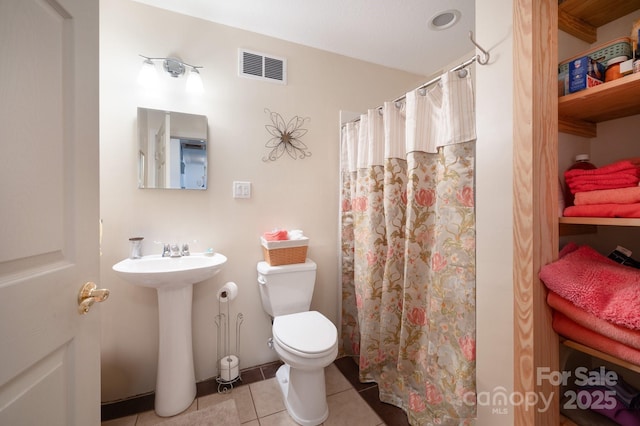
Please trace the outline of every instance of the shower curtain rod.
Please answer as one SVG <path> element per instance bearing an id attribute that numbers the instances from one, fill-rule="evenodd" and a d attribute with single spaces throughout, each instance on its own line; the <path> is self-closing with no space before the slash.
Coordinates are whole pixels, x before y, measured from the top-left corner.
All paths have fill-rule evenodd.
<path id="1" fill-rule="evenodd" d="M 475 62 L 481 65 L 487 65 L 490 59 L 490 54 L 475 41 L 473 36 L 473 32 L 469 30 L 469 37 L 472 44 L 482 52 L 482 58 L 476 54 L 471 58 L 456 66 L 449 70 L 448 72 L 452 72 L 464 70 L 466 72 L 465 68 Z M 440 76 L 436 77 L 420 86 L 413 90 L 419 90 L 424 89 L 440 81 L 442 76 L 442 73 Z M 406 95 L 402 95 L 393 101 L 395 103 L 400 102 L 406 99 Z M 360 122 L 360 117 L 355 119 L 348 121 L 350 122 Z M 380 111 L 383 109 L 383 106 L 378 106 L 376 109 Z M 341 124 L 344 126 L 347 122 Z M 467 76 L 465 74 L 460 77 Z"/>
<path id="2" fill-rule="evenodd" d="M 452 68 L 447 72 L 452 72 L 464 70 L 468 66 L 477 61 L 479 55 L 476 55 L 464 62 Z M 436 77 L 420 86 L 413 90 L 419 90 L 424 89 L 440 81 L 442 77 L 441 75 Z M 405 100 L 406 96 L 405 94 L 400 97 L 396 98 L 393 102 L 399 102 Z M 381 105 L 376 109 L 381 109 L 382 107 Z M 466 76 L 465 73 L 462 77 Z M 481 63 L 480 61 L 477 62 Z"/>
<path id="3" fill-rule="evenodd" d="M 452 72 L 464 70 L 468 66 L 478 60 L 478 56 L 477 55 L 473 57 L 449 70 L 448 72 Z M 438 76 L 416 88 L 415 90 L 419 90 L 424 89 L 440 81 L 442 76 Z M 393 100 L 394 103 L 400 102 L 406 100 L 406 95 L 403 95 Z M 356 118 L 342 124 L 342 126 L 348 123 L 355 123 L 360 121 L 360 118 Z M 379 111 L 382 111 L 383 107 L 382 105 L 374 108 Z M 478 63 L 482 64 L 480 60 Z"/>

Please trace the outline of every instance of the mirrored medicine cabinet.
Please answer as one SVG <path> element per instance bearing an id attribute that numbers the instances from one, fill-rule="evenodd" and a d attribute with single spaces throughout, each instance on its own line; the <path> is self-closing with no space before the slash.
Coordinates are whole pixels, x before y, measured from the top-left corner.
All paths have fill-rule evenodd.
<path id="1" fill-rule="evenodd" d="M 145 188 L 184 189 L 205 190 L 207 186 L 207 133 L 208 125 L 207 116 L 170 111 L 150 109 L 139 107 L 137 111 L 138 129 L 138 188 Z"/>

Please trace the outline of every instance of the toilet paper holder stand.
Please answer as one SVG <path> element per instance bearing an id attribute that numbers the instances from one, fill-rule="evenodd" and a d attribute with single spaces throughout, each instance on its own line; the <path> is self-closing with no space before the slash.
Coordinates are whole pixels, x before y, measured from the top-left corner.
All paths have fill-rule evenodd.
<path id="1" fill-rule="evenodd" d="M 217 328 L 217 358 L 218 376 L 216 380 L 218 384 L 218 393 L 224 393 L 230 392 L 236 382 L 241 381 L 239 359 L 237 355 L 230 353 L 231 344 L 230 301 L 218 299 L 219 314 L 215 316 L 215 321 Z M 239 354 L 240 344 L 240 332 L 243 319 L 243 313 L 237 313 L 235 321 L 235 354 Z M 226 304 L 226 314 L 224 309 Z"/>

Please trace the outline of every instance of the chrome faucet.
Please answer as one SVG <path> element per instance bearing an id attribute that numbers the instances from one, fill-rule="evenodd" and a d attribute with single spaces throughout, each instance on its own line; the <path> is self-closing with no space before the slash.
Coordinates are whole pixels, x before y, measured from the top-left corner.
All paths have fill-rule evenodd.
<path id="1" fill-rule="evenodd" d="M 181 257 L 182 255 L 178 244 L 171 244 L 170 247 L 170 257 Z"/>
<path id="2" fill-rule="evenodd" d="M 189 256 L 190 252 L 189 245 L 185 242 L 180 248 L 180 245 L 176 243 L 171 244 L 156 242 L 164 245 L 163 246 L 162 257 L 176 257 Z"/>

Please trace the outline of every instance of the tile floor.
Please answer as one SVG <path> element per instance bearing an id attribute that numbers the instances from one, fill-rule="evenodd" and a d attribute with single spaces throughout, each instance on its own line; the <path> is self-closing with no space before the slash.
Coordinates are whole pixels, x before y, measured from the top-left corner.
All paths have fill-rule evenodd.
<path id="1" fill-rule="evenodd" d="M 327 398 L 330 415 L 322 426 L 377 426 L 381 425 L 394 426 L 408 426 L 407 417 L 401 409 L 378 401 L 377 385 L 359 383 L 357 379 L 357 367 L 354 361 L 347 357 L 338 359 L 325 369 Z M 275 378 L 275 372 L 279 366 L 279 362 L 243 371 L 241 375 L 243 384 L 235 387 L 231 393 L 222 394 L 217 392 L 217 382 L 198 383 L 198 395 L 192 405 L 181 415 L 217 404 L 231 398 L 235 400 L 242 426 L 296 426 L 295 422 L 290 418 L 282 401 L 281 392 Z M 111 419 L 102 422 L 102 426 L 135 426 L 152 425 L 167 419 L 156 416 L 152 408 L 152 399 L 143 397 L 137 401 L 137 407 L 128 406 L 118 403 L 103 406 L 103 418 Z"/>

